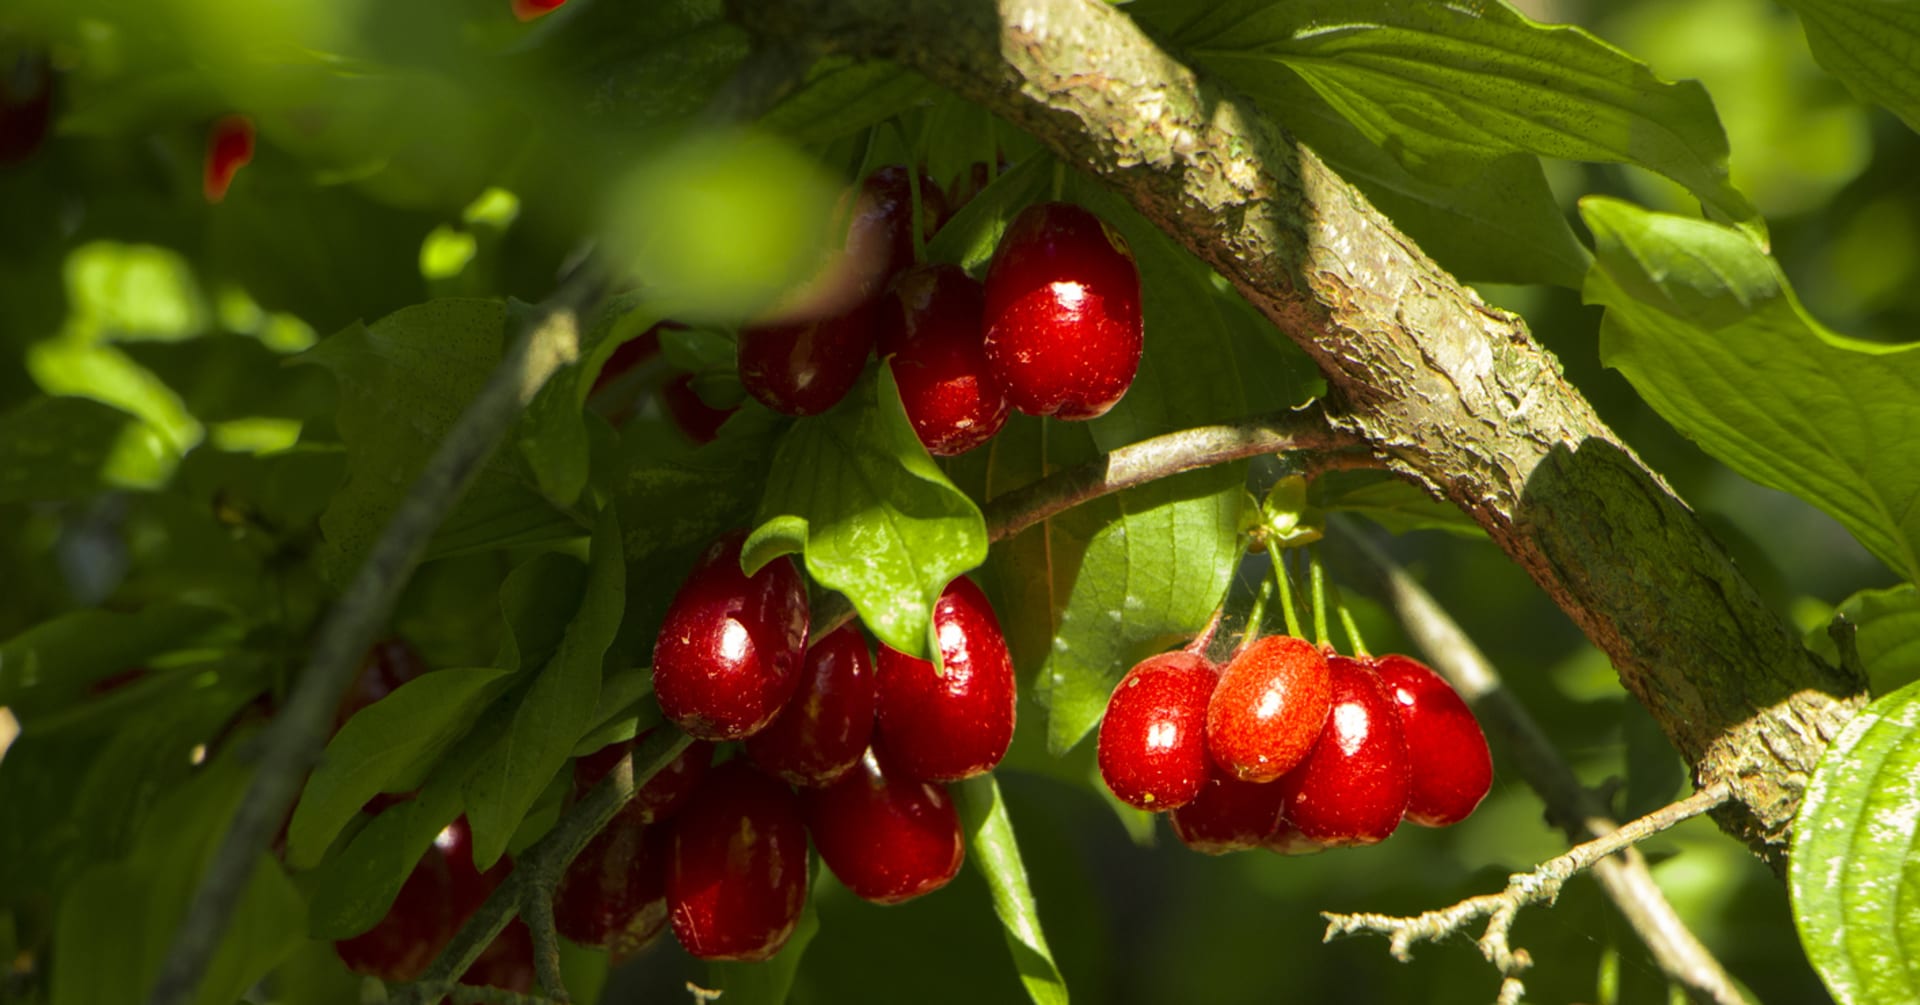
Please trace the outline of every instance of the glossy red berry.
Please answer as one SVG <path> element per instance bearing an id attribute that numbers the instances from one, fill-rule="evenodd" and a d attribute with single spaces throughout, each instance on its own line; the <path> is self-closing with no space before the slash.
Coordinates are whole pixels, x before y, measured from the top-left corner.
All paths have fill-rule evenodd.
<path id="1" fill-rule="evenodd" d="M 355 714 L 385 697 L 427 671 L 424 659 L 415 647 L 401 636 L 389 636 L 375 642 L 365 654 L 353 682 L 336 708 L 333 728 L 336 732 Z"/>
<path id="2" fill-rule="evenodd" d="M 1177 836 L 1187 847 L 1206 854 L 1217 855 L 1259 847 L 1279 824 L 1284 794 L 1276 785 L 1240 781 L 1214 765 L 1199 793 L 1192 801 L 1171 811 L 1169 819 Z"/>
<path id="3" fill-rule="evenodd" d="M 616 961 L 628 958 L 646 946 L 664 930 L 667 922 L 666 882 L 671 853 L 671 829 L 665 824 L 650 825 L 623 811 L 597 834 L 569 866 L 556 890 L 553 905 L 558 932 L 579 945 L 609 950 Z"/>
<path id="4" fill-rule="evenodd" d="M 1108 788 L 1125 803 L 1149 811 L 1171 810 L 1193 801 L 1207 780 L 1210 763 L 1206 748 L 1205 727 L 1208 704 L 1219 678 L 1219 670 L 1203 657 L 1182 650 L 1149 657 L 1130 670 L 1113 692 L 1099 730 L 1097 754 L 1099 769 Z"/>
<path id="5" fill-rule="evenodd" d="M 693 375 L 680 373 L 668 381 L 661 390 L 661 399 L 668 417 L 687 438 L 696 444 L 707 444 L 717 438 L 719 429 L 737 410 L 733 408 L 716 408 L 707 404 L 692 387 Z"/>
<path id="6" fill-rule="evenodd" d="M 958 814 L 945 785 L 886 777 L 877 758 L 869 753 L 831 785 L 800 793 L 808 830 L 824 862 L 847 888 L 861 898 L 881 904 L 898 904 L 941 888 L 957 874 L 965 854 Z"/>
<path id="7" fill-rule="evenodd" d="M 746 754 L 764 771 L 798 786 L 819 786 L 831 782 L 858 762 L 871 741 L 875 712 L 875 667 L 866 640 L 850 626 L 835 630 L 808 649 L 799 688 L 775 721 L 745 741 Z"/>
<path id="8" fill-rule="evenodd" d="M 511 0 L 511 8 L 515 18 L 523 22 L 533 20 L 543 16 L 564 5 L 567 0 Z"/>
<path id="9" fill-rule="evenodd" d="M 807 416 L 827 411 L 847 395 L 863 371 L 874 344 L 879 300 L 862 299 L 847 310 L 821 318 L 743 328 L 738 335 L 738 374 L 745 389 L 765 406 L 788 415 Z"/>
<path id="10" fill-rule="evenodd" d="M 1339 655 L 1328 658 L 1331 704 L 1323 729 L 1304 761 L 1273 784 L 1286 790 L 1285 818 L 1302 837 L 1323 846 L 1375 844 L 1391 835 L 1405 814 L 1412 785 L 1412 773 L 1400 719 L 1385 684 L 1366 662 Z"/>
<path id="11" fill-rule="evenodd" d="M 983 287 L 955 265 L 936 265 L 909 270 L 894 281 L 883 306 L 878 338 L 879 353 L 891 357 L 891 365 L 906 414 L 923 444 L 936 456 L 954 456 L 987 442 L 1004 426 L 1009 410 L 1005 392 L 987 365 L 982 329 Z"/>
<path id="12" fill-rule="evenodd" d="M 875 290 L 884 289 L 886 281 L 914 263 L 912 235 L 913 203 L 908 171 L 903 165 L 888 165 L 877 169 L 863 181 L 852 227 L 855 232 L 865 230 L 884 234 L 888 252 L 887 267 L 882 282 Z M 922 243 L 930 239 L 949 215 L 945 193 L 937 183 L 923 173 L 918 176 L 921 203 Z"/>
<path id="13" fill-rule="evenodd" d="M 335 943 L 336 952 L 351 970 L 393 982 L 417 980 L 465 921 L 512 869 L 511 860 L 504 858 L 484 874 L 474 867 L 471 848 L 471 833 L 464 816 L 444 828 L 408 876 L 386 915 L 370 931 Z"/>
<path id="14" fill-rule="evenodd" d="M 1461 697 L 1432 669 L 1404 655 L 1387 655 L 1373 664 L 1390 692 L 1401 717 L 1412 767 L 1412 789 L 1406 819 L 1428 827 L 1448 826 L 1469 816 L 1490 790 L 1493 764 L 1483 731 Z"/>
<path id="15" fill-rule="evenodd" d="M 1206 731 L 1209 752 L 1215 763 L 1243 781 L 1266 782 L 1278 778 L 1303 760 L 1320 733 L 1330 705 L 1329 673 L 1325 656 L 1311 643 L 1287 635 L 1263 637 L 1232 658 L 1209 704 Z"/>
<path id="16" fill-rule="evenodd" d="M 1012 662 L 1000 624 L 983 592 L 964 575 L 948 585 L 935 605 L 933 620 L 943 659 L 943 672 L 937 672 L 930 661 L 914 658 L 883 645 L 878 660 L 875 751 L 890 776 L 927 781 L 956 781 L 988 772 L 1000 761 L 1009 746 L 1014 729 L 1016 694 Z"/>
<path id="17" fill-rule="evenodd" d="M 709 742 L 696 740 L 643 784 L 620 812 L 640 825 L 667 819 L 685 805 L 706 775 L 715 747 Z M 649 735 L 650 729 L 632 740 L 617 742 L 576 760 L 574 766 L 574 796 L 581 797 L 604 777 L 634 746 Z"/>
<path id="18" fill-rule="evenodd" d="M 1030 205 L 1013 221 L 999 243 L 985 282 L 986 356 L 1013 406 L 1028 414 L 1076 420 L 1091 419 L 1107 412 L 1125 393 L 1137 372 L 1143 349 L 1140 280 L 1133 256 L 1122 237 L 1089 211 L 1065 202 Z"/>
<path id="19" fill-rule="evenodd" d="M 203 193 L 208 203 L 218 203 L 223 200 L 235 176 L 241 168 L 251 161 L 254 154 L 255 138 L 254 126 L 249 118 L 243 115 L 228 115 L 216 121 L 210 130 L 204 168 Z"/>
<path id="20" fill-rule="evenodd" d="M 745 531 L 736 531 L 721 538 L 706 550 L 670 604 L 654 650 L 654 693 L 665 716 L 695 738 L 713 740 L 741 739 L 767 726 L 791 697 L 799 683 L 809 618 L 805 583 L 788 557 L 775 558 L 750 578 L 739 567 Z"/>
<path id="21" fill-rule="evenodd" d="M 670 919 L 675 935 L 690 954 L 703 959 L 762 960 L 774 955 L 794 931 L 807 893 L 807 838 L 797 796 L 784 784 L 761 773 L 738 758 L 714 769 L 688 806 L 669 825 L 673 831 L 667 890 Z"/>

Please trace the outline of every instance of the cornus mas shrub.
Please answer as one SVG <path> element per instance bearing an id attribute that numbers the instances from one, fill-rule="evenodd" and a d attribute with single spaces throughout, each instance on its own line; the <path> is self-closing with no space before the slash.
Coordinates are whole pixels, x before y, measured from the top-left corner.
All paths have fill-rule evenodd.
<path id="1" fill-rule="evenodd" d="M 121 4 L 0 4 L 0 909 L 0 1001 L 46 1005 L 629 1000 L 690 993 L 724 1001 L 1414 1001 L 1917 1001 L 1914 923 L 1894 891 L 1920 883 L 1914 856 L 1916 488 L 1914 157 L 1919 29 L 1895 5 L 1789 0 L 1794 18 L 1689 4 L 1539 5 L 1020 0 L 932 5 L 840 0 L 426 4 Z"/>

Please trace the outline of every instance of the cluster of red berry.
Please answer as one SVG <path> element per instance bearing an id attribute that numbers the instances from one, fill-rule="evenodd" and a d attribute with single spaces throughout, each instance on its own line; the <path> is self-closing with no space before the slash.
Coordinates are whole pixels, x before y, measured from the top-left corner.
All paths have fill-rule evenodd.
<path id="1" fill-rule="evenodd" d="M 556 922 L 569 939 L 629 956 L 669 926 L 689 953 L 707 959 L 765 959 L 786 943 L 806 899 L 808 839 L 842 884 L 869 901 L 894 904 L 941 888 L 957 873 L 964 854 L 958 814 L 944 783 L 982 774 L 997 764 L 1012 739 L 1015 679 L 1001 628 L 983 593 L 967 578 L 954 580 L 935 606 L 944 669 L 883 646 L 876 662 L 861 634 L 845 626 L 807 646 L 810 616 L 804 580 L 789 558 L 778 558 L 748 577 L 740 569 L 743 532 L 721 538 L 705 552 L 670 604 L 654 653 L 655 693 L 664 715 L 697 740 L 646 785 L 571 866 L 555 898 Z M 616 745 L 576 763 L 575 785 L 582 792 L 625 755 L 628 745 Z M 710 768 L 718 744 L 741 741 L 734 757 Z"/>
<path id="2" fill-rule="evenodd" d="M 1385 840 L 1404 819 L 1426 826 L 1447 826 L 1467 817 L 1490 789 L 1492 766 L 1484 734 L 1464 702 L 1437 673 L 1409 657 L 1394 655 L 1373 659 L 1333 655 L 1299 638 L 1269 635 L 1245 647 L 1222 670 L 1202 656 L 1183 651 L 1153 656 L 1131 669 L 1114 691 L 1098 736 L 1098 761 L 1104 781 L 1118 798 L 1145 811 L 1170 811 L 1175 833 L 1191 848 L 1210 854 L 1262 847 L 1291 855 Z"/>
<path id="3" fill-rule="evenodd" d="M 1139 274 L 1124 238 L 1077 204 L 1053 202 L 1030 205 L 1009 225 L 997 247 L 983 283 L 953 264 L 914 265 L 914 189 L 918 187 L 922 236 L 930 238 L 985 181 L 984 164 L 957 182 L 952 193 L 896 164 L 873 171 L 853 194 L 847 233 L 833 274 L 800 318 L 747 326 L 738 333 L 737 373 L 744 390 L 771 409 L 794 416 L 816 415 L 833 407 L 853 388 L 876 350 L 891 366 L 906 413 L 923 444 L 935 455 L 950 456 L 975 448 L 999 432 L 1011 410 L 1080 421 L 1104 414 L 1125 394 L 1139 366 L 1143 345 Z M 729 413 L 704 404 L 691 390 L 690 375 L 680 374 L 662 390 L 672 420 L 695 442 L 708 442 Z M 659 350 L 657 331 L 623 345 L 602 371 L 598 387 Z"/>

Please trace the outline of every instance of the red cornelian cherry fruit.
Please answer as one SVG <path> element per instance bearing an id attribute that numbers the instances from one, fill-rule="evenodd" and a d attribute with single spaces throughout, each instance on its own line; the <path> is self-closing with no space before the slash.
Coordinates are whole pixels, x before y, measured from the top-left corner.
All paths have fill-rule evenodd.
<path id="1" fill-rule="evenodd" d="M 695 740 L 645 782 L 621 810 L 620 814 L 642 824 L 661 821 L 673 815 L 690 799 L 707 772 L 714 750 L 713 743 Z M 573 776 L 573 795 L 577 799 L 583 796 L 640 742 L 645 740 L 652 730 L 645 730 L 634 739 L 611 744 L 575 760 Z"/>
<path id="2" fill-rule="evenodd" d="M 742 385 L 755 398 L 772 410 L 799 417 L 823 413 L 843 399 L 859 379 L 873 348 L 879 303 L 877 298 L 865 298 L 843 311 L 826 317 L 744 328 L 739 332 L 737 366 Z"/>
<path id="3" fill-rule="evenodd" d="M 801 791 L 802 809 L 815 847 L 835 876 L 857 896 L 876 903 L 894 904 L 915 898 L 945 886 L 958 872 L 965 854 L 958 813 L 944 785 L 887 777 L 877 759 L 869 752 L 830 786 Z"/>
<path id="4" fill-rule="evenodd" d="M 511 860 L 504 857 L 484 874 L 473 866 L 470 829 L 464 816 L 445 826 L 410 873 L 385 916 L 369 931 L 335 943 L 336 952 L 351 970 L 395 983 L 417 979 L 474 911 L 511 871 Z M 486 978 L 502 979 L 514 975 L 490 969 L 484 972 L 469 971 L 461 983 L 476 983 Z M 527 977 L 529 991 L 531 980 L 531 946 L 528 942 Z M 495 939 L 512 941 L 511 929 Z M 508 957 L 513 948 L 510 944 L 499 952 Z"/>
<path id="5" fill-rule="evenodd" d="M 1192 801 L 1171 811 L 1169 819 L 1177 836 L 1189 848 L 1211 856 L 1259 847 L 1279 825 L 1284 793 L 1274 785 L 1240 781 L 1214 764 L 1199 793 Z"/>
<path id="6" fill-rule="evenodd" d="M 1098 733 L 1097 760 L 1103 780 L 1116 797 L 1137 808 L 1155 812 L 1175 809 L 1196 799 L 1207 779 L 1211 764 L 1206 750 L 1205 727 L 1208 704 L 1219 679 L 1219 669 L 1203 657 L 1183 650 L 1152 656 L 1133 667 L 1114 690 Z"/>
<path id="7" fill-rule="evenodd" d="M 1135 261 L 1124 239 L 1092 213 L 1076 205 L 1055 202 L 1031 205 L 1019 214 L 1001 238 L 985 280 L 986 357 L 1013 407 L 1028 414 L 1083 421 L 1104 414 L 1124 395 L 1137 372 L 1143 349 L 1140 279 Z"/>
<path id="8" fill-rule="evenodd" d="M 1402 655 L 1387 655 L 1373 661 L 1400 714 L 1412 769 L 1412 791 L 1405 818 L 1421 826 L 1438 827 L 1454 824 L 1470 815 L 1490 790 L 1493 766 L 1483 730 L 1463 700 L 1439 675 L 1420 662 Z"/>
<path id="9" fill-rule="evenodd" d="M 653 673 L 656 698 L 665 716 L 698 740 L 739 740 L 767 726 L 791 697 L 799 683 L 809 619 L 805 582 L 788 557 L 777 557 L 748 578 L 739 568 L 746 531 L 736 531 L 722 537 L 705 551 L 672 600 L 655 644 Z"/>
<path id="10" fill-rule="evenodd" d="M 205 159 L 203 179 L 203 195 L 208 203 L 219 203 L 224 199 L 235 176 L 242 167 L 252 160 L 255 146 L 255 129 L 250 119 L 243 115 L 228 115 L 216 121 L 210 129 Z"/>
<path id="11" fill-rule="evenodd" d="M 715 768 L 687 807 L 671 821 L 672 840 L 667 889 L 670 922 L 676 937 L 691 955 L 704 959 L 764 960 L 778 951 L 795 929 L 807 894 L 807 836 L 797 796 L 784 784 L 763 774 L 738 758 Z"/>
<path id="12" fill-rule="evenodd" d="M 671 852 L 671 831 L 667 825 L 645 823 L 624 811 L 599 832 L 569 865 L 554 895 L 553 910 L 558 932 L 579 945 L 609 950 L 616 961 L 629 958 L 654 940 L 667 924 L 666 881 Z"/>
<path id="13" fill-rule="evenodd" d="M 812 645 L 807 651 L 800 685 L 792 699 L 771 724 L 745 741 L 745 752 L 762 770 L 797 786 L 820 786 L 832 782 L 859 761 L 871 741 L 875 716 L 875 664 L 866 641 L 852 626 L 843 626 Z"/>
<path id="14" fill-rule="evenodd" d="M 716 440 L 720 428 L 738 409 L 732 408 L 716 408 L 706 403 L 692 387 L 693 375 L 683 373 L 672 378 L 661 388 L 661 399 L 668 416 L 678 430 L 696 445 L 702 445 Z"/>
<path id="15" fill-rule="evenodd" d="M 1329 673 L 1325 656 L 1312 643 L 1290 636 L 1268 636 L 1257 640 L 1230 660 L 1210 701 L 1206 723 L 1207 746 L 1214 763 L 1242 781 L 1269 782 L 1286 773 L 1303 760 L 1318 737 L 1330 707 Z"/>
<path id="16" fill-rule="evenodd" d="M 1412 772 L 1400 717 L 1385 684 L 1366 661 L 1337 655 L 1328 658 L 1331 704 L 1322 732 L 1303 761 L 1273 784 L 1286 791 L 1284 813 L 1287 824 L 1302 837 L 1321 846 L 1369 845 L 1385 839 L 1397 828 L 1406 811 L 1412 787 Z"/>
<path id="17" fill-rule="evenodd" d="M 891 286 L 882 313 L 877 341 L 880 354 L 889 357 L 904 409 L 921 442 L 936 456 L 956 456 L 987 442 L 1004 426 L 1009 410 L 1005 392 L 987 364 L 982 327 L 983 287 L 955 265 L 936 265 L 912 269 L 900 275 Z"/>
<path id="18" fill-rule="evenodd" d="M 511 0 L 511 8 L 515 18 L 523 22 L 533 20 L 545 15 L 564 5 L 567 0 Z"/>
<path id="19" fill-rule="evenodd" d="M 944 666 L 938 673 L 930 661 L 917 659 L 882 644 L 878 661 L 874 750 L 889 777 L 927 781 L 955 781 L 983 774 L 1000 762 L 1012 739 L 1017 698 L 1012 663 L 1002 629 L 983 591 L 964 575 L 949 583 L 935 605 L 933 619 Z"/>
<path id="20" fill-rule="evenodd" d="M 874 170 L 862 183 L 851 229 L 884 235 L 888 254 L 886 270 L 874 293 L 883 290 L 891 279 L 914 264 L 912 229 L 913 213 L 912 190 L 907 167 L 900 165 L 887 165 Z M 923 172 L 917 178 L 921 203 L 921 242 L 929 240 L 950 215 L 943 189 Z"/>

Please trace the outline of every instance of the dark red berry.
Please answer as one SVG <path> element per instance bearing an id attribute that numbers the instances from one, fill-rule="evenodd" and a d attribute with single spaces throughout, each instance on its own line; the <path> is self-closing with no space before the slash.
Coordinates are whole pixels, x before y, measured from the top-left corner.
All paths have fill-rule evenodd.
<path id="1" fill-rule="evenodd" d="M 1270 636 L 1260 639 L 1234 657 L 1222 675 L 1209 706 L 1206 725 L 1208 749 L 1214 762 L 1243 781 L 1267 782 L 1280 777 L 1303 760 L 1320 733 L 1331 703 L 1327 661 L 1319 649 L 1302 639 L 1286 636 Z"/>
<path id="2" fill-rule="evenodd" d="M 149 668 L 142 666 L 135 666 L 112 672 L 89 683 L 86 688 L 86 693 L 92 697 L 104 696 L 145 677 L 151 673 Z"/>
<path id="3" fill-rule="evenodd" d="M 1400 714 L 1412 769 L 1412 790 L 1405 818 L 1428 827 L 1448 826 L 1469 816 L 1490 790 L 1493 764 L 1483 731 L 1461 697 L 1434 671 L 1410 657 L 1388 654 L 1373 664 L 1390 692 Z"/>
<path id="4" fill-rule="evenodd" d="M 883 645 L 878 659 L 875 750 L 889 775 L 925 781 L 955 781 L 989 772 L 1005 754 L 1014 730 L 1016 695 L 1012 663 L 1000 625 L 983 592 L 964 575 L 948 585 L 935 605 L 933 619 L 944 666 L 938 673 L 930 661 L 914 658 Z"/>
<path id="5" fill-rule="evenodd" d="M 460 978 L 459 983 L 471 986 L 491 987 L 523 995 L 533 992 L 535 977 L 531 931 L 523 920 L 515 918 L 488 946 Z"/>
<path id="6" fill-rule="evenodd" d="M 18 53 L 8 64 L 0 64 L 0 165 L 11 165 L 23 162 L 42 146 L 51 125 L 55 79 L 50 59 L 44 51 L 28 50 Z"/>
<path id="7" fill-rule="evenodd" d="M 733 408 L 715 408 L 707 404 L 692 387 L 693 375 L 680 373 L 662 387 L 661 398 L 668 416 L 679 430 L 696 444 L 706 444 L 717 438 L 719 429 L 737 410 Z"/>
<path id="8" fill-rule="evenodd" d="M 807 837 L 797 797 L 786 785 L 763 774 L 738 758 L 714 769 L 688 806 L 671 821 L 672 843 L 667 888 L 670 919 L 675 935 L 690 954 L 703 959 L 764 960 L 778 951 L 795 929 L 807 892 Z"/>
<path id="9" fill-rule="evenodd" d="M 1194 800 L 1207 779 L 1210 763 L 1206 748 L 1205 727 L 1208 704 L 1219 677 L 1218 669 L 1203 657 L 1181 650 L 1151 657 L 1132 668 L 1112 693 L 1098 736 L 1098 766 L 1106 785 L 1120 800 L 1146 811 L 1172 810 Z"/>
<path id="10" fill-rule="evenodd" d="M 1275 783 L 1287 792 L 1284 814 L 1291 828 L 1310 841 L 1325 846 L 1363 845 L 1381 842 L 1397 828 L 1407 808 L 1412 776 L 1400 719 L 1385 684 L 1366 662 L 1335 654 L 1328 661 L 1332 705 L 1320 735 L 1305 759 Z"/>
<path id="11" fill-rule="evenodd" d="M 1212 856 L 1259 847 L 1279 824 L 1284 793 L 1274 785 L 1240 781 L 1214 765 L 1199 793 L 1191 802 L 1172 811 L 1169 818 L 1176 834 L 1187 847 Z"/>
<path id="12" fill-rule="evenodd" d="M 602 366 L 590 389 L 589 395 L 595 394 L 649 360 L 661 354 L 661 332 L 666 329 L 684 327 L 673 322 L 661 322 L 617 347 Z"/>
<path id="13" fill-rule="evenodd" d="M 640 824 L 663 820 L 678 812 L 692 796 L 707 772 L 714 748 L 712 743 L 696 740 L 643 784 L 620 812 Z M 652 730 L 640 732 L 635 739 L 611 744 L 576 760 L 574 767 L 574 796 L 581 797 L 604 777 L 637 743 L 645 739 Z"/>
<path id="14" fill-rule="evenodd" d="M 878 340 L 879 353 L 892 357 L 891 366 L 906 413 L 922 443 L 936 456 L 954 456 L 987 442 L 1003 427 L 1009 411 L 1005 393 L 987 365 L 982 329 L 983 287 L 955 265 L 936 265 L 909 270 L 894 281 L 882 312 Z"/>
<path id="15" fill-rule="evenodd" d="M 511 0 L 511 8 L 515 18 L 523 22 L 533 20 L 543 16 L 564 5 L 567 0 Z"/>
<path id="16" fill-rule="evenodd" d="M 370 931 L 335 943 L 336 952 L 351 970 L 392 982 L 416 980 L 464 923 L 511 870 L 511 860 L 504 857 L 484 874 L 475 868 L 472 857 L 470 828 L 462 816 L 443 829 L 408 876 L 388 912 Z"/>
<path id="17" fill-rule="evenodd" d="M 878 313 L 878 299 L 862 299 L 847 310 L 822 318 L 743 328 L 738 335 L 738 374 L 745 389 L 765 406 L 788 415 L 805 416 L 823 413 L 844 398 L 857 381 L 872 350 Z"/>
<path id="18" fill-rule="evenodd" d="M 965 854 L 959 819 L 951 797 L 942 784 L 886 777 L 876 757 L 869 753 L 831 785 L 801 792 L 807 828 L 822 859 L 844 885 L 861 898 L 881 904 L 897 904 L 941 888 L 957 874 Z"/>
<path id="19" fill-rule="evenodd" d="M 805 583 L 788 557 L 777 557 L 749 578 L 739 568 L 745 532 L 736 530 L 709 546 L 672 600 L 656 642 L 653 667 L 655 695 L 664 714 L 696 739 L 739 740 L 767 726 L 789 699 L 799 683 L 809 618 Z"/>
<path id="20" fill-rule="evenodd" d="M 885 287 L 885 281 L 914 264 L 912 233 L 913 204 L 908 171 L 903 165 L 889 165 L 877 169 L 863 181 L 852 227 L 854 231 L 870 230 L 884 234 L 888 251 L 888 262 L 884 278 L 875 292 Z M 918 177 L 922 214 L 921 242 L 930 239 L 949 215 L 945 195 L 939 185 L 923 173 Z"/>
<path id="21" fill-rule="evenodd" d="M 375 642 L 364 656 L 354 680 L 336 708 L 333 727 L 336 732 L 354 715 L 418 677 L 428 669 L 422 656 L 407 640 L 398 636 L 389 636 Z"/>
<path id="22" fill-rule="evenodd" d="M 1125 393 L 1137 372 L 1143 348 L 1140 282 L 1134 259 L 1123 238 L 1086 209 L 1065 202 L 1030 205 L 1013 221 L 999 243 L 985 282 L 986 355 L 1012 406 L 1028 414 L 1076 420 L 1091 419 L 1107 412 Z"/>
<path id="23" fill-rule="evenodd" d="M 569 865 L 554 896 L 554 919 L 559 933 L 580 945 L 609 950 L 616 962 L 628 958 L 647 945 L 664 930 L 667 922 L 666 882 L 671 853 L 671 832 L 667 824 L 648 825 L 624 811 L 598 833 Z"/>
<path id="24" fill-rule="evenodd" d="M 817 786 L 831 782 L 859 761 L 871 739 L 875 715 L 875 668 L 866 640 L 851 627 L 841 627 L 808 648 L 800 686 L 789 703 L 769 726 L 745 740 L 745 751 L 761 769 L 796 785 Z"/>
<path id="25" fill-rule="evenodd" d="M 206 154 L 203 181 L 203 194 L 208 203 L 218 203 L 222 201 L 239 169 L 250 162 L 254 154 L 255 134 L 251 120 L 243 115 L 228 115 L 216 121 L 210 130 Z"/>

